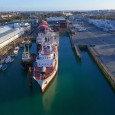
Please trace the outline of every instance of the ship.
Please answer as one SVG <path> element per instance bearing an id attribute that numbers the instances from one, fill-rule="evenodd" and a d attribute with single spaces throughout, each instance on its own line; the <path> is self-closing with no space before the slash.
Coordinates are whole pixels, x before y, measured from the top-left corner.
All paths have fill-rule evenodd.
<path id="1" fill-rule="evenodd" d="M 36 39 L 36 42 L 38 50 L 42 48 L 41 47 L 42 43 L 45 41 L 45 34 L 41 32 L 39 33 L 38 34 L 38 35 Z"/>
<path id="2" fill-rule="evenodd" d="M 30 54 L 29 47 L 29 44 L 27 49 L 26 47 L 26 44 L 24 44 L 24 50 L 22 54 L 22 59 L 21 64 L 23 68 L 23 69 L 27 69 L 31 66 L 32 67 L 33 66 L 33 62 L 34 62 L 36 58 L 36 54 L 32 53 L 33 54 Z"/>
<path id="3" fill-rule="evenodd" d="M 41 49 L 41 45 L 45 40 L 47 36 L 48 33 L 46 32 L 52 31 L 47 22 L 43 20 L 39 22 L 39 26 L 38 27 L 39 31 L 38 35 L 36 39 L 37 49 L 40 50 Z"/>
<path id="4" fill-rule="evenodd" d="M 36 61 L 34 67 L 33 78 L 36 80 L 40 87 L 42 92 L 44 92 L 49 85 L 51 81 L 52 81 L 56 74 L 58 70 L 58 42 L 56 42 L 60 40 L 58 39 L 57 41 L 56 33 L 52 31 L 48 30 L 49 31 L 44 31 L 46 32 L 42 34 L 45 34 L 42 36 L 45 36 L 45 42 L 43 39 L 41 43 L 40 41 L 40 47 L 41 47 L 38 52 L 38 54 L 36 58 Z"/>

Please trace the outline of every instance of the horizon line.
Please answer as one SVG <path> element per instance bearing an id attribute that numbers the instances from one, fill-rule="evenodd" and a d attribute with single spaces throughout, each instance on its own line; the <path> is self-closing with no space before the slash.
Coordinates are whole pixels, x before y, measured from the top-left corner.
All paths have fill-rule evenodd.
<path id="1" fill-rule="evenodd" d="M 90 10 L 14 10 L 0 11 L 1 12 L 32 12 L 36 11 L 41 12 L 53 12 L 66 11 L 100 11 L 111 10 L 109 11 L 115 10 L 115 9 L 94 9 Z"/>

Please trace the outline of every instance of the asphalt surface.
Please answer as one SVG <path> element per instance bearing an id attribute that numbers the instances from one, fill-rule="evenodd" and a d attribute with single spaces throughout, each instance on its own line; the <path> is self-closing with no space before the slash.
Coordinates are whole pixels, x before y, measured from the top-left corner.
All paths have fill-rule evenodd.
<path id="1" fill-rule="evenodd" d="M 95 45 L 98 45 L 111 44 L 115 43 L 115 35 L 108 32 L 105 32 L 100 30 L 93 26 L 88 24 L 89 23 L 84 22 L 83 25 L 86 29 L 86 31 L 81 32 L 77 32 L 75 38 L 74 43 L 78 43 L 80 46 L 80 44 L 83 45 L 93 45 L 91 44 Z"/>
<path id="2" fill-rule="evenodd" d="M 113 76 L 115 82 L 115 35 L 108 32 L 103 31 L 99 29 L 92 25 L 90 25 L 86 22 L 81 23 L 83 24 L 83 26 L 88 30 L 81 32 L 77 32 L 76 30 L 76 35 L 73 36 L 73 38 L 74 44 L 79 45 L 83 45 L 92 46 L 93 48 L 97 53 L 99 58 L 108 70 Z"/>

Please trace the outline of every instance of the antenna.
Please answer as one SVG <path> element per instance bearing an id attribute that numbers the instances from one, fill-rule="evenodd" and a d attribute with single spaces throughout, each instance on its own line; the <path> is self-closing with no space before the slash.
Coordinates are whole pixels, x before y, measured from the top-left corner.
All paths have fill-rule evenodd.
<path id="1" fill-rule="evenodd" d="M 24 44 L 24 53 L 25 51 L 25 42 Z"/>
<path id="2" fill-rule="evenodd" d="M 28 44 L 28 55 L 29 53 L 29 42 Z"/>

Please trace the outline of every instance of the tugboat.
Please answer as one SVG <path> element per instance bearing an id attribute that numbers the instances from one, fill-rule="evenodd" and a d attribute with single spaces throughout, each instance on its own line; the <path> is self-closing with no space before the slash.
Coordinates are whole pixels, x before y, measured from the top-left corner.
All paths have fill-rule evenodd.
<path id="1" fill-rule="evenodd" d="M 28 69 L 30 67 L 28 66 L 33 66 L 33 62 L 35 61 L 36 55 L 34 54 L 30 54 L 29 48 L 29 44 L 27 50 L 25 45 L 24 43 L 24 51 L 22 55 L 22 59 L 21 64 L 23 68 L 24 69 Z"/>

